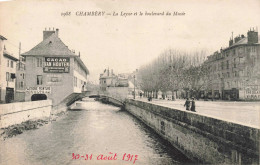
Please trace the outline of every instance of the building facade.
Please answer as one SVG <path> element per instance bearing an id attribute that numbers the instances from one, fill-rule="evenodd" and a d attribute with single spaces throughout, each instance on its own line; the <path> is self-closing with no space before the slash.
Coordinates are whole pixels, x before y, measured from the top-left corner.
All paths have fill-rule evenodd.
<path id="1" fill-rule="evenodd" d="M 229 47 L 216 52 L 213 55 L 209 56 L 205 63 L 210 71 L 209 76 L 208 86 L 207 90 L 205 94 L 209 98 L 215 99 L 234 100 L 260 100 L 260 46 L 258 32 L 250 29 L 247 33 L 247 36 L 241 35 L 230 39 L 229 43 Z"/>
<path id="2" fill-rule="evenodd" d="M 100 86 L 100 89 L 104 91 L 105 91 L 107 87 L 115 87 L 117 82 L 117 77 L 113 72 L 113 70 L 109 70 L 109 68 L 107 69 L 105 69 L 102 74 L 100 74 L 99 82 Z"/>
<path id="3" fill-rule="evenodd" d="M 9 103 L 14 101 L 15 93 L 16 74 L 16 63 L 18 60 L 18 59 L 8 52 L 6 50 L 4 45 L 4 41 L 7 40 L 6 38 L 0 35 L 0 102 L 3 103 Z"/>
<path id="4" fill-rule="evenodd" d="M 80 55 L 76 55 L 73 51 L 69 50 L 67 46 L 63 43 L 59 37 L 59 29 L 53 30 L 47 30 L 43 31 L 43 41 L 41 42 L 29 51 L 22 54 L 25 59 L 25 69 L 26 67 L 25 76 L 25 101 L 30 101 L 47 99 L 51 99 L 54 105 L 58 104 L 63 100 L 70 95 L 74 93 L 81 93 L 82 91 L 86 91 L 87 76 L 89 72 L 87 68 L 81 59 Z"/>
<path id="5" fill-rule="evenodd" d="M 114 74 L 112 69 L 110 70 L 109 71 L 109 67 L 107 70 L 106 68 L 102 74 L 100 74 L 99 82 L 101 91 L 102 89 L 104 92 L 107 88 L 108 87 L 128 87 L 129 85 L 129 83 L 128 74 L 120 74 L 116 75 Z"/>
<path id="6" fill-rule="evenodd" d="M 16 67 L 16 87 L 15 96 L 15 100 L 21 102 L 21 101 L 25 101 L 25 85 L 26 87 L 25 80 L 25 68 L 26 70 L 25 63 L 25 58 L 21 56 L 17 62 Z"/>

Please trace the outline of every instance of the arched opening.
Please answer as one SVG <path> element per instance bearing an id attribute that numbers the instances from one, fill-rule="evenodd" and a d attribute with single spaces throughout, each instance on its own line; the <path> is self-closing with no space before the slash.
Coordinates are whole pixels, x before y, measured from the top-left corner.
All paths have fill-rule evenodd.
<path id="1" fill-rule="evenodd" d="M 33 94 L 31 97 L 31 101 L 43 100 L 47 100 L 47 96 L 44 94 Z"/>

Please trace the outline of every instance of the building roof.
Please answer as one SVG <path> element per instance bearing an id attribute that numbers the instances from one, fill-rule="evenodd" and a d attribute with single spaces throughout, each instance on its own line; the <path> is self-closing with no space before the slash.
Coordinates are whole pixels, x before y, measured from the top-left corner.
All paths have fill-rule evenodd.
<path id="1" fill-rule="evenodd" d="M 41 42 L 29 51 L 22 54 L 22 56 L 65 56 L 74 57 L 78 62 L 86 73 L 87 74 L 89 74 L 89 71 L 79 56 L 75 55 L 72 51 L 67 48 L 69 47 L 65 45 L 61 40 L 56 33 L 53 33 L 53 34 Z"/>
<path id="2" fill-rule="evenodd" d="M 75 58 L 84 70 L 88 76 L 89 72 L 89 71 L 79 56 L 75 56 Z"/>
<path id="3" fill-rule="evenodd" d="M 68 48 L 61 40 L 58 36 L 58 35 L 54 33 L 52 35 L 41 42 L 29 51 L 22 54 L 24 56 L 44 55 L 48 55 L 55 56 L 55 55 L 60 56 L 75 56 L 75 53 L 74 53 L 70 50 Z"/>
<path id="4" fill-rule="evenodd" d="M 246 37 L 241 39 L 237 42 L 232 44 L 231 46 L 224 49 L 222 50 L 227 50 L 240 45 L 247 45 L 248 43 L 248 37 Z M 260 44 L 260 41 L 259 38 L 257 43 L 253 43 L 256 44 Z M 260 38 L 260 35 L 257 37 Z"/>
<path id="5" fill-rule="evenodd" d="M 109 68 L 107 69 L 105 69 L 101 75 L 100 73 L 100 79 L 104 79 L 113 78 L 117 78 L 117 77 L 113 72 L 113 70 L 110 71 Z"/>
<path id="6" fill-rule="evenodd" d="M 1 35 L 0 34 L 0 39 L 3 40 L 8 40 L 6 38 Z"/>
<path id="7" fill-rule="evenodd" d="M 18 61 L 18 59 L 5 50 L 4 49 L 3 55 L 8 58 L 15 61 Z"/>

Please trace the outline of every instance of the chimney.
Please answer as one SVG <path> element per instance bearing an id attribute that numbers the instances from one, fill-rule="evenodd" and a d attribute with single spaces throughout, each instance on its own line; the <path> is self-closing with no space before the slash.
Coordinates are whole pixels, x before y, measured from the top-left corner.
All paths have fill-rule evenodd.
<path id="1" fill-rule="evenodd" d="M 44 30 L 43 33 L 43 40 L 47 39 L 49 37 L 53 34 L 55 33 L 55 31 L 50 29 L 49 27 L 49 30 Z"/>
<path id="2" fill-rule="evenodd" d="M 240 41 L 241 38 L 240 35 L 236 37 L 235 38 L 235 42 L 236 44 L 239 40 Z"/>
<path id="3" fill-rule="evenodd" d="M 254 30 L 254 27 L 252 31 L 250 27 L 250 32 L 249 30 L 247 34 L 248 40 L 248 44 L 258 43 L 258 32 Z"/>
<path id="4" fill-rule="evenodd" d="M 80 51 L 79 53 L 79 58 L 80 56 Z"/>
<path id="5" fill-rule="evenodd" d="M 59 29 L 56 29 L 56 34 L 59 38 Z"/>
<path id="6" fill-rule="evenodd" d="M 229 42 L 229 46 L 232 46 L 233 44 L 233 39 L 230 38 Z"/>

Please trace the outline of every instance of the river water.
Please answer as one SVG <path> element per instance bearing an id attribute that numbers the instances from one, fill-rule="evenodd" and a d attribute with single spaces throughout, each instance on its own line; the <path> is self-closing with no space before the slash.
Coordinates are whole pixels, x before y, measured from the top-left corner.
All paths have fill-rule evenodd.
<path id="1" fill-rule="evenodd" d="M 60 164 L 118 164 L 127 165 L 136 164 L 163 165 L 191 163 L 188 159 L 177 150 L 170 146 L 149 128 L 127 112 L 120 110 L 120 108 L 96 102 L 79 102 L 84 109 L 80 111 L 70 111 L 65 115 L 59 118 L 58 120 L 43 126 L 36 130 L 32 130 L 26 131 L 21 135 L 1 141 L 0 156 L 0 164 Z"/>

